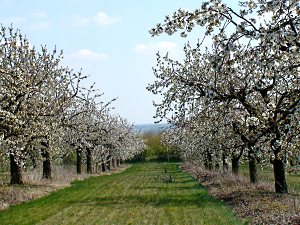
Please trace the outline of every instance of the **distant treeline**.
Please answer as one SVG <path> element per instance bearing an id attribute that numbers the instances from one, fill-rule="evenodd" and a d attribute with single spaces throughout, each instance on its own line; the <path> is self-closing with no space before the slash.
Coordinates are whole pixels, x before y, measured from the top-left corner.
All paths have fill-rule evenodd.
<path id="1" fill-rule="evenodd" d="M 177 147 L 170 147 L 163 144 L 161 140 L 161 134 L 158 132 L 147 132 L 142 135 L 145 144 L 145 148 L 143 152 L 134 158 L 134 161 L 149 161 L 153 160 L 158 161 L 156 160 L 163 161 L 176 161 L 180 160 L 180 155 Z"/>
<path id="2" fill-rule="evenodd" d="M 139 124 L 141 125 L 136 125 L 136 130 L 142 133 L 143 134 L 158 134 L 167 129 L 171 127 L 170 126 L 169 124 Z"/>

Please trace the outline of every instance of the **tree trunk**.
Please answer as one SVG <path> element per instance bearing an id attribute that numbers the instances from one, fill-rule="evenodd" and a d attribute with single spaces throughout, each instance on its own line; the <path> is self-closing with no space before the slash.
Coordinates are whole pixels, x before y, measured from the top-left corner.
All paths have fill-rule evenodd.
<path id="1" fill-rule="evenodd" d="M 88 147 L 87 149 L 86 159 L 87 161 L 87 173 L 92 173 L 92 158 L 91 151 Z"/>
<path id="2" fill-rule="evenodd" d="M 275 158 L 272 162 L 275 181 L 275 192 L 278 193 L 288 193 L 288 189 L 286 181 L 285 172 L 285 157 L 279 157 L 281 151 L 282 153 L 282 148 L 280 144 L 279 147 L 276 143 L 276 142 L 281 140 L 281 133 L 278 127 L 276 127 L 276 129 L 274 131 L 275 135 L 276 135 L 274 139 L 271 140 L 271 147 L 273 151 Z M 290 121 L 288 120 L 287 119 L 286 124 L 289 124 Z M 288 131 L 287 129 L 286 133 L 286 135 Z"/>
<path id="3" fill-rule="evenodd" d="M 257 171 L 256 154 L 255 154 L 253 146 L 250 146 L 248 152 L 249 167 L 249 171 L 250 181 L 252 183 L 257 183 L 258 181 Z"/>
<path id="4" fill-rule="evenodd" d="M 102 172 L 105 172 L 106 170 L 106 166 L 103 160 L 102 161 L 101 166 Z"/>
<path id="5" fill-rule="evenodd" d="M 118 168 L 120 165 L 120 159 L 118 159 L 116 160 L 117 166 Z"/>
<path id="6" fill-rule="evenodd" d="M 111 170 L 111 160 L 107 159 L 106 166 L 107 166 L 107 170 Z"/>
<path id="7" fill-rule="evenodd" d="M 43 174 L 42 178 L 47 179 L 52 179 L 52 174 L 51 165 L 50 154 L 49 152 L 45 150 L 42 155 L 44 157 L 43 166 Z"/>
<path id="8" fill-rule="evenodd" d="M 275 183 L 275 192 L 278 193 L 288 193 L 288 189 L 286 181 L 285 172 L 285 168 L 284 159 L 276 157 L 275 158 L 273 162 L 273 164 Z"/>
<path id="9" fill-rule="evenodd" d="M 232 166 L 232 172 L 236 175 L 240 174 L 239 173 L 239 163 L 240 157 L 235 156 L 235 154 L 232 154 L 232 160 L 231 158 Z"/>
<path id="10" fill-rule="evenodd" d="M 98 161 L 95 166 L 95 173 L 98 174 L 100 165 Z"/>
<path id="11" fill-rule="evenodd" d="M 51 163 L 50 154 L 48 150 L 49 146 L 48 140 L 41 142 L 42 148 L 42 152 L 41 154 L 44 159 L 43 160 L 43 173 L 42 178 L 46 179 L 50 179 L 52 178 Z"/>
<path id="12" fill-rule="evenodd" d="M 239 163 L 244 151 L 244 147 L 243 146 L 240 150 L 239 154 L 238 155 L 235 153 L 238 153 L 234 151 L 233 153 L 232 151 L 232 156 L 231 160 L 232 164 L 232 171 L 235 175 L 239 175 Z"/>
<path id="13" fill-rule="evenodd" d="M 211 170 L 213 170 L 213 168 L 212 155 L 209 150 L 208 148 L 206 151 L 206 164 L 205 162 L 206 166 L 205 164 L 206 169 Z"/>
<path id="14" fill-rule="evenodd" d="M 77 167 L 77 174 L 81 174 L 82 172 L 82 152 L 81 148 L 78 148 L 76 149 L 77 159 L 76 163 Z"/>
<path id="15" fill-rule="evenodd" d="M 17 163 L 15 158 L 14 155 L 10 154 L 10 167 L 11 179 L 10 184 L 23 184 L 22 174 L 22 170 L 21 166 Z"/>

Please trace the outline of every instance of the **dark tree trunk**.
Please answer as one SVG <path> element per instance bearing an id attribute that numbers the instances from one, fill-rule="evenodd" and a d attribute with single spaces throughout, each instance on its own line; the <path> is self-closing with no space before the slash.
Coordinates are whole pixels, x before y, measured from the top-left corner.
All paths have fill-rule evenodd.
<path id="1" fill-rule="evenodd" d="M 10 184 L 23 184 L 22 174 L 22 170 L 21 166 L 17 163 L 15 158 L 14 155 L 10 154 L 10 167 L 11 179 Z"/>
<path id="2" fill-rule="evenodd" d="M 257 169 L 256 155 L 254 150 L 253 146 L 250 146 L 248 152 L 249 167 L 249 171 L 250 181 L 252 183 L 256 183 L 258 182 Z"/>
<path id="3" fill-rule="evenodd" d="M 275 181 L 275 192 L 278 193 L 288 193 L 288 189 L 286 181 L 285 172 L 285 162 L 284 164 L 285 159 L 284 157 L 280 157 L 279 155 L 282 150 L 281 146 L 277 146 L 276 143 L 278 141 L 281 139 L 281 133 L 278 128 L 279 127 L 276 127 L 275 134 L 276 135 L 275 138 L 271 140 L 271 146 L 273 150 L 275 158 L 272 162 L 273 164 L 273 169 Z M 289 123 L 288 119 L 287 121 L 286 120 L 287 124 Z"/>
<path id="4" fill-rule="evenodd" d="M 273 162 L 273 164 L 275 183 L 275 192 L 278 193 L 288 193 L 288 189 L 285 174 L 285 166 L 284 159 L 283 159 L 276 157 L 275 158 Z"/>
<path id="5" fill-rule="evenodd" d="M 232 161 L 231 159 L 232 163 L 232 172 L 236 175 L 240 174 L 239 173 L 239 163 L 240 157 L 236 157 L 233 153 L 232 157 Z"/>
<path id="6" fill-rule="evenodd" d="M 242 156 L 244 151 L 244 147 L 242 147 L 238 155 L 237 155 L 235 151 L 234 153 L 233 151 L 231 160 L 232 164 L 232 171 L 235 175 L 239 175 L 239 166 L 240 160 Z"/>
<path id="7" fill-rule="evenodd" d="M 92 173 L 92 160 L 91 149 L 89 148 L 87 148 L 86 161 L 87 159 L 87 173 Z"/>
<path id="8" fill-rule="evenodd" d="M 52 179 L 52 173 L 51 164 L 50 155 L 48 151 L 46 151 L 43 153 L 43 157 L 45 158 L 43 162 L 43 174 L 42 178 L 47 179 Z"/>
<path id="9" fill-rule="evenodd" d="M 117 167 L 121 166 L 120 165 L 120 161 L 121 160 L 117 159 L 116 160 Z"/>
<path id="10" fill-rule="evenodd" d="M 205 164 L 206 169 L 210 170 L 214 170 L 213 169 L 212 154 L 210 152 L 208 148 L 206 151 L 206 166 Z"/>
<path id="11" fill-rule="evenodd" d="M 43 160 L 43 173 L 42 178 L 46 179 L 50 179 L 52 178 L 51 163 L 50 155 L 49 151 L 46 150 L 49 148 L 49 145 L 47 141 L 42 141 L 41 144 L 43 147 L 42 152 L 41 154 L 44 159 Z"/>
<path id="12" fill-rule="evenodd" d="M 102 161 L 101 166 L 102 172 L 105 172 L 106 170 L 106 166 L 103 160 Z"/>
<path id="13" fill-rule="evenodd" d="M 208 163 L 207 159 L 205 159 L 204 166 L 204 167 L 207 171 L 209 168 L 208 167 Z"/>
<path id="14" fill-rule="evenodd" d="M 112 164 L 115 169 L 116 167 L 116 159 L 114 157 L 112 160 Z"/>
<path id="15" fill-rule="evenodd" d="M 77 174 L 81 174 L 82 172 L 82 152 L 81 148 L 77 148 L 76 151 L 77 158 L 76 162 L 77 168 Z"/>

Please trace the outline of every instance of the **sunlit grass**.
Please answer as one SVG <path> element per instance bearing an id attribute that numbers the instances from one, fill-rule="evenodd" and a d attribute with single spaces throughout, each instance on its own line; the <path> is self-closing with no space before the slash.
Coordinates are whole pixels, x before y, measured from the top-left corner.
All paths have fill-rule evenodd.
<path id="1" fill-rule="evenodd" d="M 215 224 L 241 224 L 229 207 L 222 202 L 214 198 L 209 196 L 206 189 L 198 185 L 191 176 L 182 172 L 176 163 L 167 164 L 165 163 L 146 163 L 144 164 L 135 164 L 125 172 L 109 176 L 91 177 L 83 181 L 75 181 L 71 187 L 66 188 L 34 201 L 16 206 L 0 212 L 0 218 L 1 224 Z M 171 176 L 170 181 L 164 178 Z"/>

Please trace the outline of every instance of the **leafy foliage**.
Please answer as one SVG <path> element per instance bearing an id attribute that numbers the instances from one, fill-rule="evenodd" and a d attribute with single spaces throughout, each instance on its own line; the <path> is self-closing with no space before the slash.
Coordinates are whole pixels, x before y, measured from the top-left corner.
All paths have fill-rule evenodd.
<path id="1" fill-rule="evenodd" d="M 171 147 L 164 144 L 161 139 L 162 138 L 161 134 L 149 133 L 143 135 L 144 142 L 146 146 L 145 151 L 147 160 L 148 159 L 156 159 L 167 160 L 171 158 L 172 159 L 177 159 L 179 158 L 178 151 L 175 147 Z"/>

